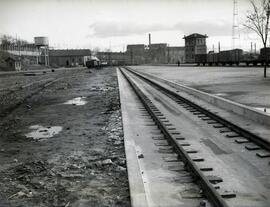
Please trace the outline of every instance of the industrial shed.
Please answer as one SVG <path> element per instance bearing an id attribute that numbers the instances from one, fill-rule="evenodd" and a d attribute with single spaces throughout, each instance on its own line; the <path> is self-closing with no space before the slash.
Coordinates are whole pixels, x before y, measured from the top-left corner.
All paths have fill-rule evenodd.
<path id="1" fill-rule="evenodd" d="M 8 70 L 13 71 L 20 71 L 22 67 L 21 62 L 21 58 L 16 56 L 9 56 L 9 57 L 5 59 L 5 61 L 7 65 Z"/>
<path id="2" fill-rule="evenodd" d="M 91 58 L 91 51 L 88 49 L 70 49 L 72 50 L 66 49 L 68 50 L 49 50 L 49 54 L 50 64 L 52 66 L 64 67 L 68 67 L 85 66 L 85 62 L 89 59 Z"/>

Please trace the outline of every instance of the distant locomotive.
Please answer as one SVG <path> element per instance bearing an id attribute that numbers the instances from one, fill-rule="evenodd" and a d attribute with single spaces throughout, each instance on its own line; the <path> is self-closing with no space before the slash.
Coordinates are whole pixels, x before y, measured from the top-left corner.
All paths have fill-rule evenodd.
<path id="1" fill-rule="evenodd" d="M 263 47 L 260 51 L 260 55 L 256 54 L 246 53 L 244 54 L 242 49 L 235 49 L 231 50 L 221 51 L 218 53 L 210 52 L 207 54 L 199 54 L 195 55 L 195 63 L 197 63 L 197 65 L 210 65 L 208 66 L 217 65 L 215 66 L 222 65 L 222 66 L 229 65 L 238 65 L 242 63 L 246 64 L 247 66 L 251 65 L 255 66 L 259 64 L 263 65 L 267 59 L 267 64 L 269 63 L 270 59 L 270 48 L 266 48 L 266 51 Z"/>
<path id="2" fill-rule="evenodd" d="M 100 67 L 100 60 L 99 59 L 95 57 L 92 57 L 88 59 L 85 63 L 86 67 L 89 68 L 96 68 Z"/>

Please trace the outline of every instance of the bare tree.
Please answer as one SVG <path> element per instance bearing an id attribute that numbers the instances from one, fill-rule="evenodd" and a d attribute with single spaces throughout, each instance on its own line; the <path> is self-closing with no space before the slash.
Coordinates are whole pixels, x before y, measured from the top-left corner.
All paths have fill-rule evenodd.
<path id="1" fill-rule="evenodd" d="M 264 77 L 266 77 L 267 59 L 267 50 L 266 48 L 268 36 L 269 14 L 270 16 L 270 0 L 259 0 L 260 4 L 256 4 L 255 0 L 250 0 L 250 2 L 252 6 L 252 10 L 247 12 L 246 18 L 246 22 L 244 26 L 249 29 L 256 33 L 260 38 L 263 44 L 264 48 L 264 55 L 263 53 L 264 61 Z"/>

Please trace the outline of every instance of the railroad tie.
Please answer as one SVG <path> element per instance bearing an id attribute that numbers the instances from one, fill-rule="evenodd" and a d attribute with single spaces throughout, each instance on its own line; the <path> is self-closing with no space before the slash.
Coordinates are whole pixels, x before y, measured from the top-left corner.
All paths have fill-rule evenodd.
<path id="1" fill-rule="evenodd" d="M 192 149 L 185 149 L 186 153 L 190 154 L 197 153 L 199 151 Z"/>
<path id="2" fill-rule="evenodd" d="M 196 157 L 191 159 L 195 162 L 203 162 L 204 160 L 205 159 L 200 157 Z"/>
<path id="3" fill-rule="evenodd" d="M 169 146 L 168 143 L 169 142 L 161 142 L 157 143 L 153 143 L 157 146 Z"/>
<path id="4" fill-rule="evenodd" d="M 211 167 L 203 167 L 199 169 L 202 171 L 213 171 L 213 168 Z"/>
<path id="5" fill-rule="evenodd" d="M 165 156 L 167 157 L 164 156 L 162 157 L 165 162 L 178 162 L 181 160 L 177 157 L 179 156 Z"/>
<path id="6" fill-rule="evenodd" d="M 218 125 L 213 125 L 214 128 L 225 128 L 227 127 L 221 124 Z"/>
<path id="7" fill-rule="evenodd" d="M 180 140 L 185 140 L 185 138 L 184 137 L 176 136 L 172 138 L 175 138 L 173 139 Z"/>
<path id="8" fill-rule="evenodd" d="M 194 115 L 202 115 L 204 113 L 200 112 L 193 112 Z"/>
<path id="9" fill-rule="evenodd" d="M 222 133 L 226 133 L 231 132 L 233 131 L 230 129 L 223 129 L 218 132 Z"/>
<path id="10" fill-rule="evenodd" d="M 190 146 L 190 144 L 188 143 L 181 143 L 178 145 L 183 146 Z"/>
<path id="11" fill-rule="evenodd" d="M 250 151 L 256 150 L 260 150 L 262 148 L 257 145 L 253 144 L 250 145 L 246 145 L 245 148 Z"/>
<path id="12" fill-rule="evenodd" d="M 170 134 L 175 135 L 180 135 L 181 133 L 177 131 L 173 131 L 171 132 L 170 133 Z"/>
<path id="13" fill-rule="evenodd" d="M 242 137 L 238 134 L 226 134 L 227 139 L 228 138 L 231 138 Z"/>
<path id="14" fill-rule="evenodd" d="M 163 135 L 161 136 L 157 136 L 151 138 L 154 140 L 165 140 L 164 136 Z"/>
<path id="15" fill-rule="evenodd" d="M 257 152 L 256 155 L 261 158 L 266 158 L 270 157 L 270 152 L 266 151 L 262 151 L 264 152 Z"/>
<path id="16" fill-rule="evenodd" d="M 227 191 L 223 191 L 225 192 L 220 193 L 221 197 L 224 198 L 235 198 L 236 196 L 237 195 L 233 192 Z"/>
<path id="17" fill-rule="evenodd" d="M 239 144 L 247 143 L 251 142 L 247 139 L 243 138 L 239 139 L 236 139 L 235 142 Z"/>
<path id="18" fill-rule="evenodd" d="M 208 179 L 210 183 L 215 184 L 222 182 L 223 182 L 223 179 L 217 176 L 209 175 L 211 176 L 206 176 Z"/>
<path id="19" fill-rule="evenodd" d="M 216 121 L 210 120 L 212 121 L 207 121 L 207 124 L 220 124 Z M 212 127 L 217 126 L 219 125 L 215 125 Z"/>
<path id="20" fill-rule="evenodd" d="M 213 119 L 209 117 L 202 117 L 204 118 L 200 118 L 205 121 L 209 121 Z"/>

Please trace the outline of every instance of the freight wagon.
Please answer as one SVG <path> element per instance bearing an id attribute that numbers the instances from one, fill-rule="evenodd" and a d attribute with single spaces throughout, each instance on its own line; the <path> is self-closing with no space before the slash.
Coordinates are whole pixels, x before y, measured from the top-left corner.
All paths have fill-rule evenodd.
<path id="1" fill-rule="evenodd" d="M 208 66 L 217 65 L 223 65 L 221 66 L 230 65 L 238 65 L 242 63 L 246 64 L 247 66 L 251 65 L 255 66 L 259 64 L 263 65 L 265 61 L 267 61 L 267 65 L 270 61 L 270 48 L 266 48 L 266 51 L 263 47 L 260 51 L 260 55 L 257 54 L 245 53 L 240 49 L 221 51 L 218 53 L 210 52 L 207 54 L 201 54 L 195 55 L 195 63 L 197 63 L 197 65 L 210 65 Z"/>

